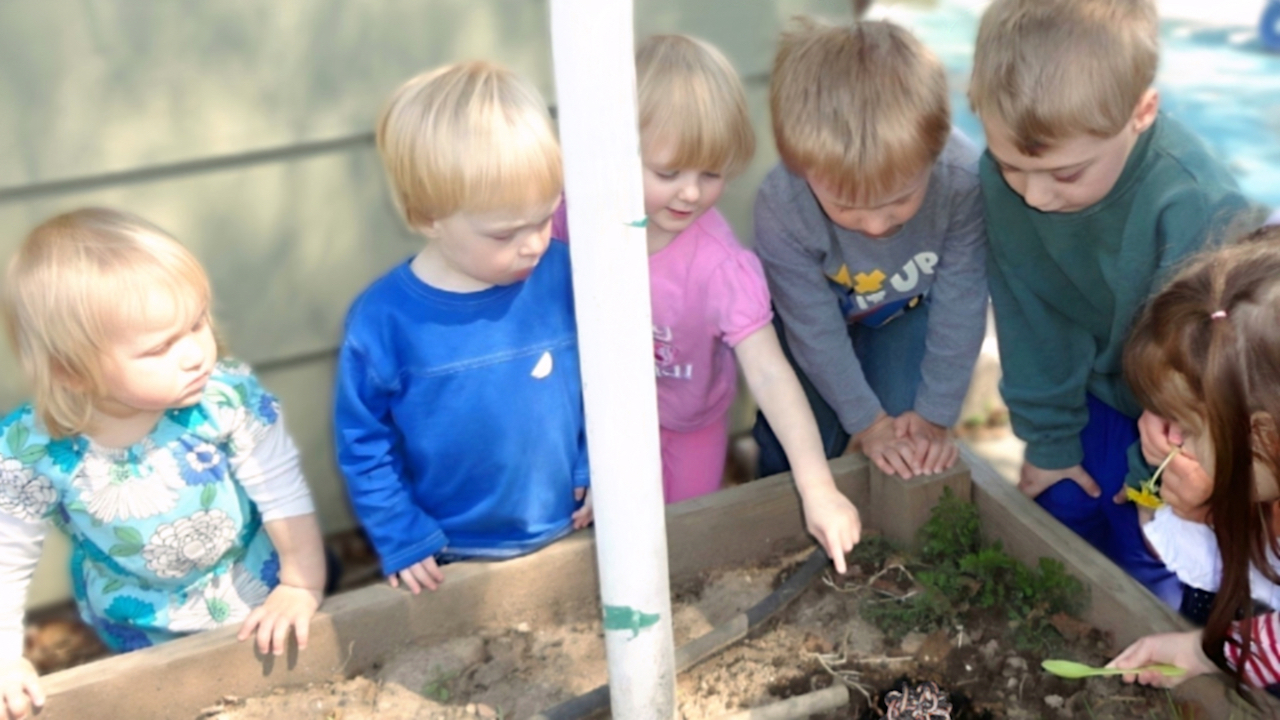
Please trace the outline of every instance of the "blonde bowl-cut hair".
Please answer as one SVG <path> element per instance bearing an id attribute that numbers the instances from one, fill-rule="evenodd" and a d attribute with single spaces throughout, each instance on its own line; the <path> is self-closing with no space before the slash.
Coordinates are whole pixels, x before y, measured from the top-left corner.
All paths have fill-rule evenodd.
<path id="1" fill-rule="evenodd" d="M 1144 94 L 1154 82 L 1159 56 L 1158 15 L 1154 0 L 995 0 L 986 10 L 980 23 L 968 96 L 973 110 L 984 122 L 996 118 L 1009 130 L 1012 142 L 1022 154 L 1035 157 L 1056 142 L 1081 134 L 1107 139 L 1118 134 L 1133 115 Z"/>
<path id="2" fill-rule="evenodd" d="M 9 264 L 2 298 L 5 327 L 31 390 L 36 413 L 52 438 L 86 433 L 93 415 L 95 401 L 104 396 L 103 361 L 107 350 L 129 329 L 131 321 L 149 316 L 150 301 L 158 291 L 172 296 L 177 312 L 192 314 L 211 302 L 211 286 L 205 270 L 195 256 L 164 230 L 133 214 L 106 208 L 84 208 L 50 218 L 30 232 Z"/>
<path id="3" fill-rule="evenodd" d="M 681 35 L 660 35 L 647 38 L 637 47 L 636 66 L 640 133 L 643 145 L 659 142 L 672 144 L 671 167 L 711 170 L 732 177 L 745 169 L 754 155 L 755 139 L 741 80 L 729 60 L 715 47 L 701 40 Z"/>
<path id="4" fill-rule="evenodd" d="M 513 208 L 525 209 L 553 202 L 563 191 L 561 152 L 544 99 L 533 86 L 509 70 L 487 61 L 471 61 L 440 67 L 405 81 L 393 94 L 379 117 L 376 132 L 377 146 L 391 186 L 393 197 L 407 225 L 414 230 L 462 211 L 480 213 Z"/>
<path id="5" fill-rule="evenodd" d="M 906 29 L 886 21 L 855 21 L 850 25 L 827 25 L 810 18 L 798 17 L 780 39 L 771 77 L 770 102 L 774 135 L 781 161 L 793 174 L 821 181 L 844 200 L 857 203 L 878 201 L 902 190 L 939 157 L 951 132 L 950 107 L 945 70 L 936 57 Z"/>

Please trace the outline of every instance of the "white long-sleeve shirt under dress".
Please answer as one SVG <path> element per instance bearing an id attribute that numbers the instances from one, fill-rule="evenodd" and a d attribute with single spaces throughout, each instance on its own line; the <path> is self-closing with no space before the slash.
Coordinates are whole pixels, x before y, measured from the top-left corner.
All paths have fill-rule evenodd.
<path id="1" fill-rule="evenodd" d="M 46 534 L 53 525 L 67 533 L 73 546 L 70 567 L 73 593 L 82 617 L 113 651 L 130 651 L 189 633 L 239 623 L 278 585 L 280 562 L 262 523 L 315 512 L 311 496 L 300 470 L 298 451 L 284 428 L 277 399 L 263 389 L 245 364 L 225 360 L 218 363 L 198 404 L 166 412 L 149 435 L 127 449 L 102 448 L 85 436 L 51 439 L 29 404 L 18 407 L 0 422 L 0 663 L 17 659 L 23 652 L 23 611 L 27 589 Z"/>

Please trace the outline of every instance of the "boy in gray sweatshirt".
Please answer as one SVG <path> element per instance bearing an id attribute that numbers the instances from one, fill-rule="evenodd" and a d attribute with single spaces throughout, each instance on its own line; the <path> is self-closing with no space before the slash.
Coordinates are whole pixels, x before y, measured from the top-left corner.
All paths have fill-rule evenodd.
<path id="1" fill-rule="evenodd" d="M 984 333 L 986 312 L 985 226 L 977 172 L 978 148 L 951 127 L 946 77 L 940 62 L 906 30 L 887 22 L 857 21 L 850 26 L 825 26 L 801 19 L 781 40 L 771 76 L 771 105 L 775 139 L 782 162 L 767 175 L 755 203 L 755 249 L 763 262 L 776 311 L 779 335 L 812 404 L 829 458 L 858 447 L 884 472 L 905 478 L 944 471 L 954 463 L 958 454 L 949 430 L 958 417 Z M 787 470 L 786 459 L 765 419 L 758 415 L 754 434 L 761 448 L 759 473 L 763 476 Z"/>

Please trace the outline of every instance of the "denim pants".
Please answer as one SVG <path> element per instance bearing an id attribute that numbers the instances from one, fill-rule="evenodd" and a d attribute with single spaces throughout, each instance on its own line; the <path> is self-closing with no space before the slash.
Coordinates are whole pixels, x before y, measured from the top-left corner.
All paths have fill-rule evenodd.
<path id="1" fill-rule="evenodd" d="M 879 328 L 854 323 L 847 327 L 849 340 L 868 384 L 879 400 L 886 413 L 895 416 L 912 409 L 920 379 L 920 367 L 924 356 L 929 307 L 927 299 L 917 307 L 906 312 Z M 785 329 L 779 316 L 775 311 L 774 324 L 785 355 L 795 371 L 814 414 L 827 459 L 837 457 L 843 453 L 850 439 L 835 412 L 819 393 L 793 358 L 787 343 Z M 760 449 L 758 476 L 763 477 L 787 471 L 791 468 L 784 452 L 766 418 L 758 411 L 753 434 Z"/>

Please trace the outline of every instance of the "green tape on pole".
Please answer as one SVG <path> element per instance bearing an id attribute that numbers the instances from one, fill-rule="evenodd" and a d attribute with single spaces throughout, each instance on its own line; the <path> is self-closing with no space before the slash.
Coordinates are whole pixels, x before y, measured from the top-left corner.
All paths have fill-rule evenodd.
<path id="1" fill-rule="evenodd" d="M 645 613 L 626 606 L 614 606 L 604 605 L 604 627 L 606 631 L 614 630 L 631 631 L 633 638 L 638 636 L 640 630 L 650 627 L 656 624 L 661 617 L 657 614 Z"/>

